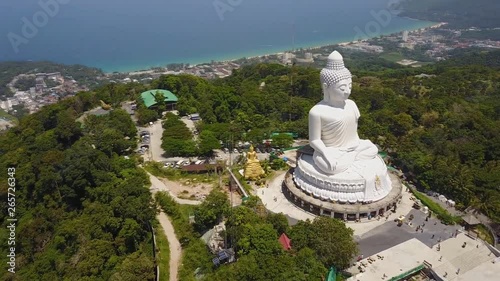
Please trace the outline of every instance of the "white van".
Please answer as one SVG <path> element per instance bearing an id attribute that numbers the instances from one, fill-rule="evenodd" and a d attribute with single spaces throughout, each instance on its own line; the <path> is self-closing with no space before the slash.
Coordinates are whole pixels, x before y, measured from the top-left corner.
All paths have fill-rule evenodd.
<path id="1" fill-rule="evenodd" d="M 199 165 L 204 163 L 204 161 L 203 160 L 199 160 L 195 162 L 195 165 Z"/>

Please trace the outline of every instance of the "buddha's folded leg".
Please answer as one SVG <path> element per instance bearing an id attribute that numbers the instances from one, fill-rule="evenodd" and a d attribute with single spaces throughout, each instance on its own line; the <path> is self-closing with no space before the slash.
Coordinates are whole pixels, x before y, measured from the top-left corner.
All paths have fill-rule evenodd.
<path id="1" fill-rule="evenodd" d="M 360 140 L 360 141 L 359 145 L 357 149 L 358 153 L 356 157 L 356 160 L 367 160 L 375 158 L 378 153 L 378 148 L 369 140 Z"/>

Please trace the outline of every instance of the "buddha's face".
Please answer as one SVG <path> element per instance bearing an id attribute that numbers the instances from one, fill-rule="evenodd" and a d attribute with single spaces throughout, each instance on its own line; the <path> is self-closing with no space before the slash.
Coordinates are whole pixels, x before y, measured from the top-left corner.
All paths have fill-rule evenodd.
<path id="1" fill-rule="evenodd" d="M 333 102 L 340 102 L 344 101 L 348 99 L 351 93 L 352 85 L 352 79 L 350 78 L 348 79 L 344 79 L 336 83 L 329 86 L 328 87 L 325 83 L 323 87 L 325 92 L 325 98 L 329 97 L 328 98 L 328 101 Z"/>

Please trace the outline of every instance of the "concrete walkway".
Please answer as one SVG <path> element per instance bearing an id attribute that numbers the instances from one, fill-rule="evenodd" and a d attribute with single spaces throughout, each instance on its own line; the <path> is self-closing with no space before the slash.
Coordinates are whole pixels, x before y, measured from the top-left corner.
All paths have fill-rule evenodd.
<path id="1" fill-rule="evenodd" d="M 285 177 L 286 171 L 279 171 L 273 179 L 269 183 L 268 188 L 260 188 L 256 190 L 256 194 L 261 200 L 265 206 L 267 210 L 268 210 L 274 213 L 282 213 L 289 216 L 293 219 L 298 220 L 314 219 L 315 215 L 308 213 L 301 209 L 291 202 L 287 200 L 282 192 L 281 184 Z"/>

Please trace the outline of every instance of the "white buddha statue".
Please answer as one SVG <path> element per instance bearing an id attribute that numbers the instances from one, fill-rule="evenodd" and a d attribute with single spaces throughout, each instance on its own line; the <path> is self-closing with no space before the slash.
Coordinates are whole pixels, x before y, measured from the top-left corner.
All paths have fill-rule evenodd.
<path id="1" fill-rule="evenodd" d="M 314 149 L 314 153 L 310 154 L 304 153 L 298 160 L 294 175 L 295 182 L 300 188 L 309 193 L 326 200 L 355 203 L 360 202 L 372 202 L 382 199 L 390 192 L 392 185 L 385 163 L 378 155 L 378 149 L 371 141 L 360 139 L 357 132 L 360 113 L 354 101 L 348 99 L 351 93 L 352 85 L 352 76 L 348 69 L 344 67 L 343 57 L 335 50 L 328 58 L 327 66 L 321 71 L 320 78 L 324 95 L 324 99 L 313 107 L 309 113 L 309 134 L 310 146 Z"/>
<path id="2" fill-rule="evenodd" d="M 313 158 L 316 165 L 326 174 L 337 174 L 343 172 L 352 165 L 354 161 L 372 159 L 376 157 L 378 153 L 377 147 L 370 140 L 360 140 L 357 130 L 360 113 L 357 106 L 353 101 L 348 99 L 351 93 L 352 85 L 352 77 L 350 72 L 344 65 L 342 56 L 336 51 L 329 56 L 327 67 L 321 71 L 321 82 L 324 95 L 324 99 L 310 110 L 309 115 L 309 138 L 311 147 L 315 150 Z"/>

